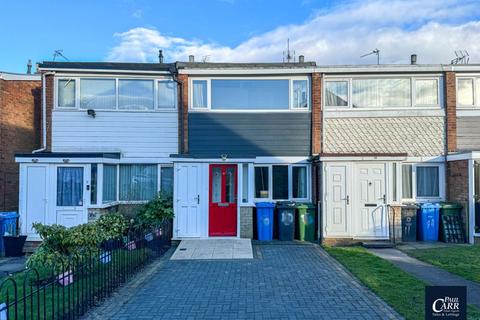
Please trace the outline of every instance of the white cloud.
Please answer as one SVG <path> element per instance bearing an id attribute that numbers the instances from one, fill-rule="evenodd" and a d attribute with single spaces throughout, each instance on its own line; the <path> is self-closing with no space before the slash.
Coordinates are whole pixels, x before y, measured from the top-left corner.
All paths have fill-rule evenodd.
<path id="1" fill-rule="evenodd" d="M 453 57 L 453 51 L 459 49 L 468 49 L 472 61 L 480 62 L 480 20 L 471 17 L 475 12 L 479 12 L 480 6 L 477 1 L 463 0 L 434 0 L 416 1 L 412 0 L 376 1 L 356 0 L 347 4 L 338 6 L 328 11 L 319 11 L 309 20 L 301 24 L 280 26 L 270 31 L 251 38 L 234 47 L 225 46 L 217 43 L 167 36 L 156 30 L 147 28 L 134 28 L 126 32 L 115 34 L 120 42 L 108 52 L 107 60 L 116 61 L 133 61 L 146 62 L 155 61 L 158 54 L 158 49 L 163 49 L 167 59 L 185 61 L 191 53 L 199 60 L 204 56 L 209 56 L 209 61 L 224 62 L 281 61 L 288 37 L 293 48 L 297 54 L 304 54 L 307 60 L 315 60 L 319 64 L 336 64 L 375 63 L 375 57 L 360 58 L 361 55 L 375 48 L 380 49 L 381 63 L 408 63 L 411 52 L 418 54 L 418 63 L 448 63 Z"/>

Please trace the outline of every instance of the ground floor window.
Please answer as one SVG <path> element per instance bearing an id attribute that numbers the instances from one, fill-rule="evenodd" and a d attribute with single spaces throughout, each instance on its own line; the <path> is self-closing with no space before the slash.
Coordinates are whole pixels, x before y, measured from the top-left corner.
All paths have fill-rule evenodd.
<path id="1" fill-rule="evenodd" d="M 474 205 L 475 215 L 474 232 L 476 233 L 480 233 L 480 161 L 474 161 Z"/>
<path id="2" fill-rule="evenodd" d="M 146 165 L 136 164 L 132 165 L 128 164 L 129 165 L 120 165 L 119 170 L 119 201 L 145 201 L 153 198 L 157 192 L 157 176 L 158 170 L 156 165 Z"/>
<path id="3" fill-rule="evenodd" d="M 173 188 L 174 184 L 173 183 L 174 179 L 173 174 L 173 167 L 161 167 L 161 185 L 160 190 L 165 193 L 171 195 L 173 195 Z"/>
<path id="4" fill-rule="evenodd" d="M 405 200 L 437 200 L 443 198 L 444 168 L 444 164 L 417 163 L 419 164 L 402 164 L 402 199 Z"/>
<path id="5" fill-rule="evenodd" d="M 116 201 L 117 197 L 117 165 L 103 165 L 103 203 L 107 203 L 111 202 Z"/>
<path id="6" fill-rule="evenodd" d="M 255 198 L 259 200 L 286 200 L 290 199 L 295 200 L 308 200 L 309 196 L 308 190 L 309 182 L 308 165 L 285 165 L 261 165 L 255 166 L 254 172 L 255 176 L 254 178 Z"/>
<path id="7" fill-rule="evenodd" d="M 57 167 L 57 206 L 83 206 L 83 167 Z"/>

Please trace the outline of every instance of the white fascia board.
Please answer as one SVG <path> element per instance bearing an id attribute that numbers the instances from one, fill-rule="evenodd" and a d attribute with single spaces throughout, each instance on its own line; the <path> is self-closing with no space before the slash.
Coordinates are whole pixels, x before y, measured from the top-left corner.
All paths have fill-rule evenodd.
<path id="1" fill-rule="evenodd" d="M 406 108 L 390 109 L 375 109 L 371 108 L 367 109 L 348 109 L 346 108 L 342 110 L 324 110 L 323 112 L 324 118 L 351 118 L 390 117 L 438 117 L 445 117 L 445 110 L 442 108 L 428 108 L 422 109 L 414 107 L 404 107 Z"/>
<path id="2" fill-rule="evenodd" d="M 0 72 L 0 79 L 2 79 L 8 81 L 39 81 L 41 80 L 41 76 L 36 74 L 20 74 L 10 73 Z"/>
<path id="3" fill-rule="evenodd" d="M 476 160 L 480 159 L 480 151 L 469 151 L 471 152 L 466 152 L 448 155 L 447 157 L 447 161 L 451 161 L 468 160 Z"/>
<path id="4" fill-rule="evenodd" d="M 428 162 L 434 163 L 433 162 L 437 163 L 441 163 L 446 161 L 446 160 L 445 156 L 421 156 L 419 157 L 406 157 L 405 162 L 415 162 L 419 163 Z"/>
<path id="5" fill-rule="evenodd" d="M 248 159 L 242 158 L 228 158 L 225 160 L 220 159 L 222 158 L 202 158 L 204 159 L 196 158 L 171 158 L 171 162 L 176 163 L 213 163 L 217 164 L 226 163 L 253 163 L 255 159 L 253 158 Z"/>
<path id="6" fill-rule="evenodd" d="M 318 158 L 322 162 L 341 162 L 370 161 L 387 161 L 385 162 L 391 161 L 393 162 L 404 161 L 408 158 L 407 157 L 401 156 L 337 156 L 339 157 L 333 156 L 326 156 L 322 157 L 322 156 Z"/>
<path id="7" fill-rule="evenodd" d="M 314 71 L 317 72 L 327 74 L 344 73 L 348 74 L 361 73 L 392 73 L 399 72 L 404 73 L 409 72 L 413 73 L 424 72 L 443 72 L 444 70 L 443 65 L 381 65 L 349 65 L 341 66 L 343 65 L 335 66 L 317 66 Z"/>
<path id="8" fill-rule="evenodd" d="M 57 157 L 37 157 L 34 156 L 30 157 L 15 157 L 15 163 L 40 163 L 63 164 L 73 164 L 71 163 L 80 164 L 102 163 L 109 164 L 118 164 L 120 159 L 100 158 L 79 158 Z"/>
<path id="9" fill-rule="evenodd" d="M 295 157 L 291 156 L 293 157 L 256 157 L 254 163 L 257 164 L 275 164 L 279 163 L 294 164 L 300 164 L 309 163 L 311 162 L 309 157 Z"/>
<path id="10" fill-rule="evenodd" d="M 204 69 L 181 69 L 178 71 L 180 74 L 195 75 L 260 75 L 283 74 L 287 75 L 294 74 L 310 74 L 315 72 L 315 68 L 311 67 L 305 68 L 290 68 L 292 69 L 284 68 L 273 68 L 269 69 L 265 68 L 239 69 L 232 69 L 228 68 L 214 69 L 210 68 Z"/>
<path id="11" fill-rule="evenodd" d="M 48 71 L 65 72 L 88 73 L 103 73 L 120 74 L 124 73 L 129 74 L 170 74 L 170 72 L 166 71 L 143 70 L 127 70 L 105 69 L 85 69 L 65 68 L 38 68 L 39 71 Z"/>

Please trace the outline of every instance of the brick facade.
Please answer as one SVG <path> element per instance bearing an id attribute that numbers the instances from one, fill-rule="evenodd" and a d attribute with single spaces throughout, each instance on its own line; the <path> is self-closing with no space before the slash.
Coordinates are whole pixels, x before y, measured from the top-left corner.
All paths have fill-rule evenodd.
<path id="1" fill-rule="evenodd" d="M 320 154 L 322 151 L 322 141 L 321 137 L 322 127 L 322 75 L 319 73 L 312 73 L 312 90 L 311 94 L 312 104 L 312 126 L 311 133 L 312 154 Z"/>
<path id="2" fill-rule="evenodd" d="M 247 238 L 252 239 L 253 237 L 253 208 L 251 207 L 240 207 L 240 237 L 243 238 Z"/>
<path id="3" fill-rule="evenodd" d="M 446 139 L 447 145 L 447 152 L 453 152 L 457 151 L 457 126 L 456 103 L 456 77 L 455 72 L 446 72 L 445 77 L 445 96 L 446 120 L 446 127 L 447 135 Z"/>
<path id="4" fill-rule="evenodd" d="M 179 94 L 181 97 L 179 107 L 179 127 L 178 125 L 179 131 L 179 153 L 184 154 L 188 154 L 189 150 L 188 145 L 188 75 L 184 74 L 178 74 L 178 81 L 182 83 L 181 87 Z"/>
<path id="5" fill-rule="evenodd" d="M 41 85 L 40 81 L 32 80 L 4 80 L 0 79 L 0 110 L 1 114 L 0 121 L 0 211 L 18 211 L 18 205 L 19 173 L 19 167 L 14 158 L 15 153 L 28 153 L 35 149 L 39 148 L 40 108 Z"/>
<path id="6" fill-rule="evenodd" d="M 468 200 L 469 190 L 469 175 L 468 160 L 461 160 L 457 161 L 451 161 L 447 163 L 447 200 L 460 203 L 463 207 L 462 212 L 462 219 L 465 226 L 467 226 L 468 220 L 468 214 L 467 216 L 469 199 Z"/>

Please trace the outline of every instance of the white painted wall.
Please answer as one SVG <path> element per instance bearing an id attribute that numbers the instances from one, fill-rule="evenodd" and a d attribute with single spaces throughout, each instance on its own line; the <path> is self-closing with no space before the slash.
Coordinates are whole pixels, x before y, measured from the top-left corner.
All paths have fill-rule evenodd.
<path id="1" fill-rule="evenodd" d="M 88 116 L 86 110 L 72 111 L 54 110 L 52 116 L 52 151 L 57 152 L 121 152 L 124 158 L 167 158 L 172 154 L 178 153 L 178 114 L 176 110 L 171 112 L 131 112 L 109 111 L 96 111 L 96 118 Z"/>

